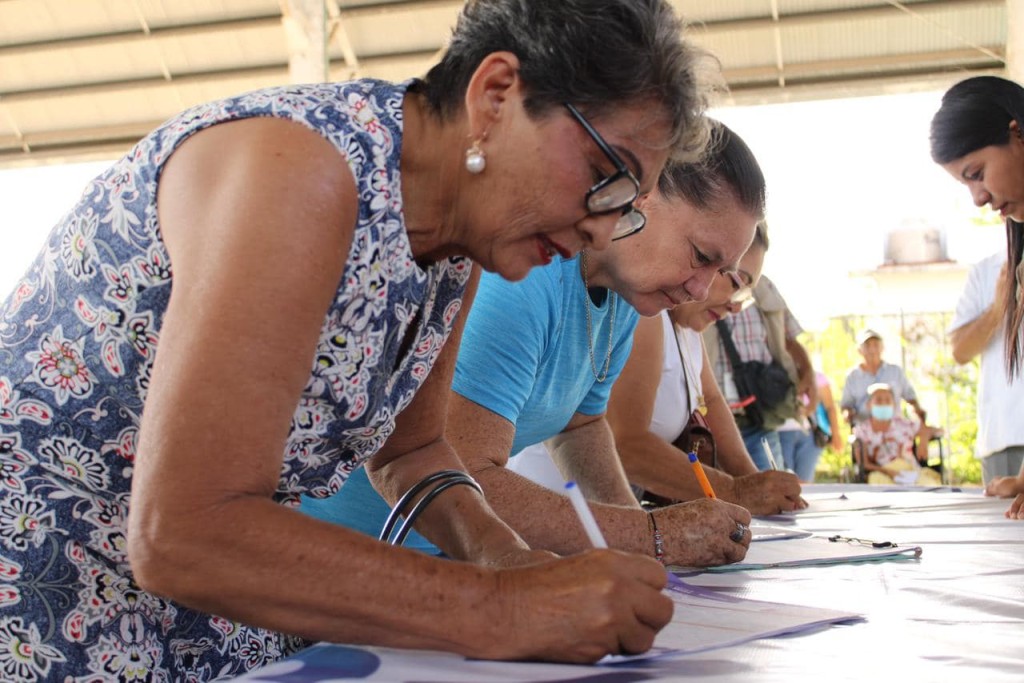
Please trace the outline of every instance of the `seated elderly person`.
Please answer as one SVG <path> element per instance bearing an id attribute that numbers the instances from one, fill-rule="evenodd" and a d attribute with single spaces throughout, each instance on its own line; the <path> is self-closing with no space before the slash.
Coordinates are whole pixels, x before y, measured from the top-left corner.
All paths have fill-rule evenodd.
<path id="1" fill-rule="evenodd" d="M 870 418 L 855 425 L 853 432 L 855 438 L 854 451 L 855 460 L 863 466 L 869 484 L 900 484 L 926 486 L 941 484 L 941 477 L 933 470 L 921 465 L 926 464 L 928 456 L 928 443 L 935 431 L 923 422 L 910 420 L 897 413 L 897 403 L 892 388 L 887 383 L 874 383 L 867 388 L 867 406 Z"/>

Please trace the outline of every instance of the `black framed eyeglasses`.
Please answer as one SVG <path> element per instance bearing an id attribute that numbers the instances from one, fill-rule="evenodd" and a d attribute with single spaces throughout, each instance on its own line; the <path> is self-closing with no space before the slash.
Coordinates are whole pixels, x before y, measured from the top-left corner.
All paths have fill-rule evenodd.
<path id="1" fill-rule="evenodd" d="M 603 179 L 589 189 L 585 199 L 585 207 L 591 215 L 606 215 L 617 211 L 622 213 L 612 233 L 612 241 L 625 238 L 642 230 L 646 223 L 646 218 L 643 213 L 634 208 L 633 204 L 639 196 L 639 182 L 620 157 L 574 106 L 568 102 L 564 104 L 572 116 L 585 130 L 616 169 L 615 173 Z"/>

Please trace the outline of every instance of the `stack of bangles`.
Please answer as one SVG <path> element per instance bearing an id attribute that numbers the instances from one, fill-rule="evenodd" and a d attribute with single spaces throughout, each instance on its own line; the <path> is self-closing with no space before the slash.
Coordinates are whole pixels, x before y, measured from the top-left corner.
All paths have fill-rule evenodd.
<path id="1" fill-rule="evenodd" d="M 435 497 L 447 489 L 457 485 L 468 485 L 483 495 L 482 488 L 468 473 L 457 470 L 443 470 L 426 476 L 406 492 L 399 500 L 390 513 L 378 539 L 396 545 L 401 545 L 412 528 L 417 518 Z M 407 515 L 405 510 L 416 496 L 434 483 L 434 487 L 412 506 Z M 392 539 L 392 535 L 399 518 L 405 514 L 405 519 Z"/>

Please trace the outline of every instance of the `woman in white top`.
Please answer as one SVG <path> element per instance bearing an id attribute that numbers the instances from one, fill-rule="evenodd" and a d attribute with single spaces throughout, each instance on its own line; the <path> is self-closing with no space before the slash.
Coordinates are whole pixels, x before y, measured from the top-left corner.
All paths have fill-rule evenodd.
<path id="1" fill-rule="evenodd" d="M 752 302 L 752 288 L 759 278 L 768 243 L 765 223 L 761 222 L 736 274 L 722 274 L 713 283 L 706 301 L 683 304 L 656 317 L 641 319 L 636 331 L 631 355 L 613 389 L 607 413 L 621 460 L 630 482 L 659 497 L 682 501 L 696 499 L 703 495 L 686 454 L 675 445 L 694 410 L 702 412 L 717 445 L 718 469 L 703 465 L 717 497 L 746 507 L 754 514 L 769 514 L 804 506 L 797 477 L 782 471 L 759 472 L 745 449 L 731 411 L 716 382 L 699 334 L 716 321 Z"/>
<path id="2" fill-rule="evenodd" d="M 976 76 L 957 83 L 943 95 L 941 107 L 932 119 L 930 139 L 932 159 L 968 189 L 975 204 L 980 207 L 987 204 L 1005 220 L 1008 265 L 1002 276 L 1004 283 L 1001 288 L 1004 344 L 1006 355 L 1006 380 L 1020 382 L 1024 369 L 1024 247 L 1024 87 L 1016 82 L 995 76 Z M 1024 520 L 1024 467 L 1017 477 L 998 477 L 988 482 L 985 494 L 1015 498 L 1006 512 L 1006 518 Z"/>

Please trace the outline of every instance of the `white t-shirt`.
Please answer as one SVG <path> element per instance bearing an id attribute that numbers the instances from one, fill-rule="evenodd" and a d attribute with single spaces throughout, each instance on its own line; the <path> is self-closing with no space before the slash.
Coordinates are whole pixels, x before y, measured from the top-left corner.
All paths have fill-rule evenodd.
<path id="1" fill-rule="evenodd" d="M 1020 416 L 1020 406 L 1024 401 L 1024 380 L 1018 378 L 1013 384 L 1008 381 L 1005 371 L 1004 325 L 1000 324 L 986 348 L 980 354 L 980 373 L 977 408 L 978 428 L 975 450 L 976 457 L 982 458 L 1010 447 L 1024 445 L 1024 421 Z M 977 318 L 989 307 L 994 299 L 998 276 L 1007 256 L 1004 252 L 994 254 L 972 267 L 949 329 L 950 332 Z"/>
<path id="2" fill-rule="evenodd" d="M 703 366 L 703 347 L 700 333 L 673 325 L 666 310 L 660 314 L 663 324 L 663 361 L 661 375 L 654 406 L 650 431 L 667 442 L 672 442 L 680 435 L 697 403 L 697 397 L 701 390 L 701 374 Z M 692 381 L 688 387 L 679 351 L 685 354 L 688 366 L 693 375 Z"/>

